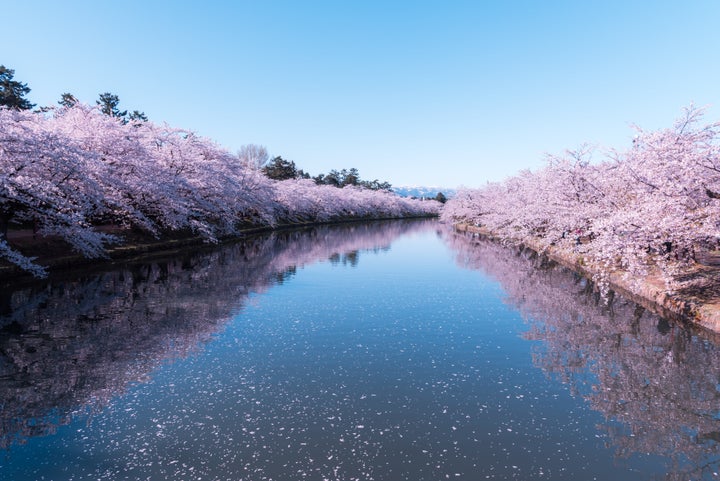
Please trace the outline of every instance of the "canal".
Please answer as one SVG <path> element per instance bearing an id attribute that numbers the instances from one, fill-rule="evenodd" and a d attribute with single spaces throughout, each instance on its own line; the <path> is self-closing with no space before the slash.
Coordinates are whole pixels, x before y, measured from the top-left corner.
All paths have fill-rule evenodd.
<path id="1" fill-rule="evenodd" d="M 71 274 L 0 293 L 0 478 L 4 480 L 433 480 L 593 480 L 718 479 L 720 453 L 720 350 L 714 338 L 659 317 L 618 296 L 605 303 L 586 280 L 531 253 L 501 247 L 465 233 L 456 233 L 433 220 L 338 225 L 279 232 L 215 248 L 121 264 L 103 270 Z"/>

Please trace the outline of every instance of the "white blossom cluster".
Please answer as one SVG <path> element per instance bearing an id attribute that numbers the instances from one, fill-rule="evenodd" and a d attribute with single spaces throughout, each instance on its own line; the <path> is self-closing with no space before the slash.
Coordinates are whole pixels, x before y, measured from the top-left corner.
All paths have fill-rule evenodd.
<path id="1" fill-rule="evenodd" d="M 99 225 L 110 224 L 143 230 L 159 237 L 168 232 L 188 232 L 214 242 L 223 237 L 237 235 L 242 228 L 298 222 L 318 222 L 352 218 L 401 217 L 438 214 L 439 203 L 401 198 L 387 191 L 370 191 L 352 187 L 340 189 L 315 184 L 311 181 L 295 180 L 278 182 L 269 179 L 261 172 L 257 157 L 263 155 L 264 148 L 248 146 L 235 155 L 189 131 L 149 122 L 132 122 L 125 124 L 93 107 L 78 104 L 41 113 L 0 108 L 0 258 L 37 275 L 43 275 L 43 268 L 12 246 L 5 235 L 9 226 L 33 225 L 39 234 L 56 236 L 70 244 L 80 254 L 92 258 L 105 256 L 107 244 L 121 240 L 98 230 Z"/>
<path id="2" fill-rule="evenodd" d="M 720 123 L 702 124 L 703 110 L 690 106 L 671 128 L 647 132 L 638 128 L 632 146 L 625 151 L 606 151 L 600 161 L 591 161 L 595 150 L 586 146 L 559 156 L 549 156 L 545 167 L 537 171 L 525 171 L 503 182 L 489 184 L 483 188 L 462 190 L 444 206 L 442 217 L 446 222 L 477 224 L 506 242 L 536 246 L 543 250 L 549 247 L 591 267 L 600 282 L 611 272 L 619 269 L 636 279 L 649 274 L 661 275 L 671 289 L 682 268 L 692 265 L 698 253 L 717 248 L 720 231 L 720 153 L 718 144 Z"/>

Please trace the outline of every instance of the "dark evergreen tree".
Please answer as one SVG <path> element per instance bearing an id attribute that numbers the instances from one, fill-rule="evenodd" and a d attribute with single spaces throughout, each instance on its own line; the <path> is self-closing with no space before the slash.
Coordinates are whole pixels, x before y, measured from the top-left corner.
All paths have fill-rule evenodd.
<path id="1" fill-rule="evenodd" d="M 386 181 L 382 182 L 376 179 L 372 181 L 362 181 L 358 184 L 365 188 L 372 190 L 381 190 L 392 191 L 392 185 Z"/>
<path id="2" fill-rule="evenodd" d="M 335 169 L 331 170 L 328 174 L 321 173 L 315 176 L 312 176 L 301 169 L 298 169 L 293 161 L 288 161 L 277 155 L 262 170 L 269 178 L 277 180 L 284 180 L 294 178 L 312 179 L 317 185 L 329 185 L 340 188 L 350 185 L 357 186 L 372 190 L 381 190 L 392 191 L 392 185 L 387 182 L 381 182 L 377 180 L 369 181 L 362 180 L 357 168 L 343 169 L 339 171 Z"/>
<path id="3" fill-rule="evenodd" d="M 129 114 L 127 110 L 120 111 L 119 106 L 119 97 L 111 93 L 107 92 L 100 95 L 96 103 L 100 108 L 103 113 L 112 117 L 117 118 L 124 124 L 131 122 L 136 123 L 148 121 L 148 118 L 144 112 L 136 110 Z"/>
<path id="4" fill-rule="evenodd" d="M 342 177 L 341 173 L 334 169 L 324 176 L 324 180 L 323 184 L 332 185 L 336 187 L 341 187 L 342 183 Z"/>
<path id="5" fill-rule="evenodd" d="M 443 203 L 444 204 L 447 200 L 446 196 L 441 192 L 438 192 L 438 193 L 434 199 L 439 202 Z"/>
<path id="6" fill-rule="evenodd" d="M 134 110 L 133 112 L 129 114 L 128 119 L 131 122 L 147 122 L 148 118 L 145 113 L 137 110 Z"/>
<path id="7" fill-rule="evenodd" d="M 31 90 L 26 84 L 13 80 L 15 71 L 0 64 L 0 106 L 4 106 L 10 108 L 20 110 L 27 110 L 31 109 L 35 106 L 28 100 L 24 98 Z"/>
<path id="8" fill-rule="evenodd" d="M 360 177 L 358 169 L 352 168 L 348 170 L 344 169 L 341 171 L 342 179 L 342 183 L 341 181 L 342 186 L 351 185 L 358 185 L 360 182 Z"/>
<path id="9" fill-rule="evenodd" d="M 99 105 L 101 110 L 104 114 L 124 120 L 127 115 L 127 111 L 120 111 L 118 105 L 119 107 L 119 98 L 117 95 L 107 92 L 100 94 L 99 98 L 96 102 L 97 105 Z"/>
<path id="10" fill-rule="evenodd" d="M 73 106 L 78 103 L 78 99 L 73 95 L 70 93 L 66 93 L 61 94 L 61 98 L 58 102 L 58 104 L 64 107 L 69 108 Z"/>
<path id="11" fill-rule="evenodd" d="M 294 162 L 283 159 L 281 156 L 275 156 L 262 170 L 264 174 L 271 179 L 278 180 L 285 180 L 299 177 L 299 173 Z"/>

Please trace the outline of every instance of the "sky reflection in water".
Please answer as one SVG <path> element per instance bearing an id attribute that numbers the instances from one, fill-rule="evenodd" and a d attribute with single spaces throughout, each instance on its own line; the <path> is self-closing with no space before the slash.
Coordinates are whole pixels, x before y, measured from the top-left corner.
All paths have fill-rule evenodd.
<path id="1" fill-rule="evenodd" d="M 400 222 L 313 229 L 300 233 L 285 233 L 181 259 L 131 266 L 119 271 L 19 292 L 5 299 L 1 347 L 2 439 L 7 448 L 0 459 L 0 472 L 9 479 L 191 479 L 244 480 L 633 479 L 714 479 L 720 425 L 717 421 L 719 351 L 714 343 L 655 317 L 618 298 L 610 310 L 598 304 L 584 280 L 524 254 L 498 248 L 470 236 L 443 231 L 435 222 Z"/>

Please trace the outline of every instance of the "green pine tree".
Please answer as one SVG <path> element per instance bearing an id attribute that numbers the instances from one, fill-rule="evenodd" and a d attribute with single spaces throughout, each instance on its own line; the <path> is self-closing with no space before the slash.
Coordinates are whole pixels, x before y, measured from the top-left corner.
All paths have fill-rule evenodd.
<path id="1" fill-rule="evenodd" d="M 3 65 L 0 65 L 0 106 L 21 110 L 28 110 L 33 108 L 35 104 L 24 98 L 31 90 L 26 84 L 13 80 L 15 71 L 7 68 Z"/>

